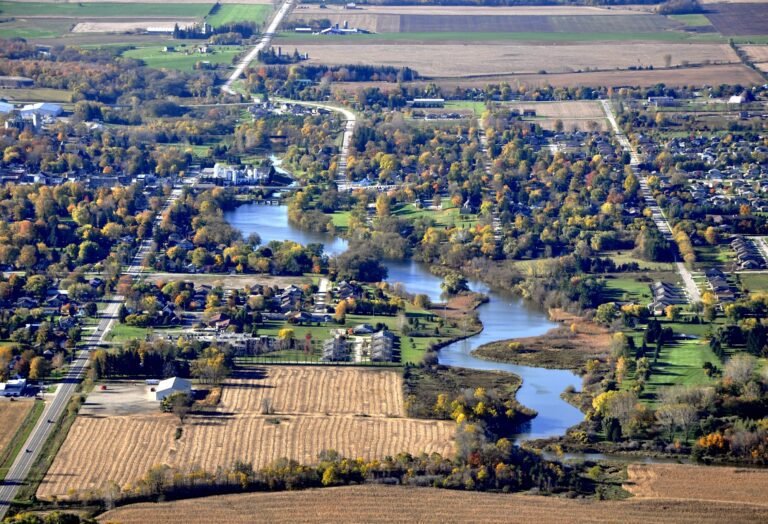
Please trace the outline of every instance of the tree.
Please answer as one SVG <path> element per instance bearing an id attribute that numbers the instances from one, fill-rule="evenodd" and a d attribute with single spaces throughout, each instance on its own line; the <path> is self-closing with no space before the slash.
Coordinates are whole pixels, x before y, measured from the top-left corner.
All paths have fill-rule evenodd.
<path id="1" fill-rule="evenodd" d="M 190 370 L 193 376 L 197 377 L 201 382 L 211 384 L 217 385 L 229 374 L 230 368 L 226 356 L 223 351 L 215 347 L 207 347 L 199 358 L 192 362 Z"/>
<path id="2" fill-rule="evenodd" d="M 464 276 L 456 272 L 450 272 L 445 277 L 440 286 L 444 293 L 451 295 L 455 295 L 462 292 L 469 290 L 468 281 Z"/>
<path id="3" fill-rule="evenodd" d="M 48 375 L 50 367 L 48 361 L 44 357 L 36 356 L 30 361 L 29 380 L 38 380 L 44 378 Z"/>
<path id="4" fill-rule="evenodd" d="M 601 304 L 597 307 L 594 319 L 595 322 L 606 325 L 610 325 L 617 316 L 619 312 L 618 306 L 613 302 L 609 302 L 607 303 Z"/>
<path id="5" fill-rule="evenodd" d="M 118 311 L 118 319 L 121 324 L 124 324 L 128 315 L 128 311 L 124 304 L 120 304 Z"/>
<path id="6" fill-rule="evenodd" d="M 717 245 L 718 239 L 717 231 L 714 227 L 710 226 L 705 230 L 704 237 L 708 244 L 713 245 Z"/>
<path id="7" fill-rule="evenodd" d="M 171 412 L 179 418 L 179 422 L 183 425 L 185 419 L 191 410 L 193 403 L 193 399 L 189 394 L 182 392 L 175 392 L 164 399 L 161 404 L 161 409 L 165 412 Z"/>
<path id="8" fill-rule="evenodd" d="M 724 380 L 728 381 L 733 384 L 740 387 L 747 383 L 753 376 L 755 372 L 757 361 L 752 355 L 742 354 L 737 354 L 728 360 L 724 367 L 723 376 Z"/>

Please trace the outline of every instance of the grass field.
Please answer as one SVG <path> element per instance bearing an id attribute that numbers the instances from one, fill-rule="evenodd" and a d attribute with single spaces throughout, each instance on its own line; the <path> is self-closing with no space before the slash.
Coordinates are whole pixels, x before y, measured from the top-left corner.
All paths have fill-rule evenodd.
<path id="1" fill-rule="evenodd" d="M 665 345 L 660 352 L 659 360 L 654 366 L 654 370 L 647 382 L 643 396 L 647 398 L 654 398 L 659 389 L 677 385 L 704 385 L 712 383 L 712 379 L 706 375 L 702 367 L 705 362 L 710 362 L 720 367 L 720 360 L 710 349 L 706 341 L 691 340 L 677 342 L 671 345 Z"/>
<path id="2" fill-rule="evenodd" d="M 213 26 L 216 27 L 229 23 L 246 21 L 253 22 L 263 25 L 272 11 L 272 6 L 263 4 L 221 4 L 215 14 L 206 17 L 206 21 Z"/>
<path id="3" fill-rule="evenodd" d="M 204 17 L 210 10 L 214 3 L 165 3 L 161 2 L 151 3 L 92 3 L 88 2 L 82 3 L 20 2 L 0 2 L 0 15 L 5 16 L 23 17 L 24 16 L 85 18 L 120 17 L 124 16 L 129 17 L 139 16 L 144 17 Z"/>
<path id="4" fill-rule="evenodd" d="M 675 21 L 680 22 L 690 27 L 704 27 L 712 25 L 709 20 L 705 15 L 701 14 L 686 14 L 684 15 L 671 15 L 667 17 Z"/>
<path id="5" fill-rule="evenodd" d="M 72 102 L 72 92 L 67 90 L 47 88 L 20 88 L 18 89 L 3 89 L 0 93 L 7 100 L 15 102 L 52 102 L 67 103 Z"/>
<path id="6" fill-rule="evenodd" d="M 174 438 L 179 419 L 169 414 L 93 417 L 79 416 L 38 491 L 38 497 L 67 496 L 70 490 L 82 491 L 103 488 L 112 480 L 122 487 L 144 475 L 152 465 L 166 464 L 184 469 L 196 465 L 212 472 L 219 466 L 228 467 L 238 458 L 253 463 L 254 468 L 261 468 L 281 457 L 287 457 L 305 463 L 314 463 L 322 450 L 334 449 L 348 457 L 379 458 L 405 451 L 413 453 L 434 452 L 451 455 L 455 423 L 403 418 L 402 387 L 399 371 L 325 368 L 284 368 L 270 366 L 242 371 L 225 385 L 220 405 L 212 412 L 191 416 L 184 425 L 181 439 Z M 270 400 L 275 413 L 263 414 L 263 400 Z"/>
<path id="7" fill-rule="evenodd" d="M 698 484 L 688 483 L 686 497 L 673 498 L 663 493 L 659 497 L 635 498 L 622 501 L 590 501 L 520 494 L 497 494 L 426 488 L 371 486 L 357 486 L 274 493 L 260 493 L 218 496 L 171 502 L 134 504 L 110 511 L 98 517 L 101 522 L 119 522 L 123 524 L 169 524 L 181 521 L 190 524 L 217 522 L 237 523 L 264 522 L 274 523 L 313 522 L 441 523 L 448 522 L 472 523 L 481 522 L 536 522 L 561 523 L 598 522 L 624 523 L 628 522 L 659 523 L 676 523 L 764 522 L 768 517 L 768 512 L 759 493 L 747 503 L 730 501 L 714 493 L 711 499 L 697 497 Z M 749 494 L 757 491 L 742 481 L 733 486 L 733 490 L 744 488 Z M 711 474 L 705 480 L 709 486 L 716 486 L 719 475 Z M 765 472 L 760 470 L 758 486 L 765 491 Z M 745 479 L 752 479 L 753 475 L 744 475 Z"/>
<path id="8" fill-rule="evenodd" d="M 768 273 L 739 273 L 738 277 L 744 289 L 748 290 L 750 293 L 763 292 L 768 292 Z"/>
<path id="9" fill-rule="evenodd" d="M 192 48 L 178 47 L 172 52 L 163 52 L 163 46 L 151 46 L 129 50 L 124 53 L 124 57 L 142 60 L 148 67 L 192 71 L 197 62 L 206 61 L 216 64 L 231 64 L 236 55 L 241 52 L 243 48 L 239 46 L 211 46 L 213 52 L 205 54 L 195 53 Z"/>

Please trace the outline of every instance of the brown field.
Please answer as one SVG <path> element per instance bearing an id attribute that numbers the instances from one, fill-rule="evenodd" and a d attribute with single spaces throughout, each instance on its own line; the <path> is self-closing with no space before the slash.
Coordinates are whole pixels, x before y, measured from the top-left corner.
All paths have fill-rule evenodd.
<path id="1" fill-rule="evenodd" d="M 644 6 L 599 7 L 585 6 L 508 6 L 501 7 L 481 6 L 400 6 L 396 5 L 382 6 L 368 5 L 361 9 L 347 10 L 340 6 L 330 5 L 324 9 L 311 5 L 296 8 L 291 16 L 297 18 L 305 18 L 305 14 L 318 15 L 328 17 L 335 14 L 379 16 L 384 15 L 459 15 L 463 16 L 484 15 L 492 15 L 496 16 L 515 15 L 544 16 L 617 15 L 645 14 Z"/>
<path id="2" fill-rule="evenodd" d="M 636 499 L 600 502 L 516 494 L 511 495 L 453 491 L 436 489 L 375 486 L 354 486 L 289 492 L 215 496 L 167 503 L 148 503 L 131 505 L 107 512 L 99 517 L 99 522 L 129 524 L 168 524 L 179 522 L 190 524 L 218 522 L 227 523 L 265 522 L 273 523 L 314 522 L 468 522 L 536 522 L 559 523 L 592 522 L 641 523 L 645 524 L 664 523 L 766 522 L 768 512 L 765 507 L 739 503 L 659 499 Z"/>
<path id="3" fill-rule="evenodd" d="M 311 63 L 333 64 L 338 65 L 363 63 L 404 67 L 410 67 L 427 77 L 469 77 L 475 75 L 492 75 L 496 76 L 544 72 L 550 73 L 584 71 L 591 69 L 603 70 L 622 69 L 637 66 L 665 67 L 665 55 L 670 54 L 672 66 L 681 65 L 684 60 L 689 64 L 720 63 L 739 63 L 738 57 L 728 45 L 722 44 L 651 43 L 645 42 L 611 43 L 580 43 L 556 45 L 512 43 L 507 42 L 468 44 L 396 44 L 355 42 L 355 45 L 340 43 L 309 43 L 305 41 L 300 44 L 302 52 L 309 53 Z"/>
<path id="4" fill-rule="evenodd" d="M 601 105 L 594 101 L 560 101 L 562 102 L 512 103 L 508 105 L 521 111 L 525 109 L 532 109 L 536 111 L 535 122 L 545 129 L 555 130 L 557 121 L 562 121 L 565 130 L 571 130 L 575 128 L 584 131 L 590 130 L 591 123 L 597 123 L 597 130 L 608 130 L 607 121 Z"/>
<path id="5" fill-rule="evenodd" d="M 0 425 L 0 452 L 2 452 L 11 440 L 32 408 L 34 403 L 33 401 L 20 401 L 12 402 L 4 399 L 0 401 L 0 420 L 3 422 Z"/>
<path id="6" fill-rule="evenodd" d="M 743 51 L 745 51 L 748 56 L 752 61 L 757 62 L 768 62 L 768 45 L 743 45 L 745 46 L 740 46 Z"/>
<path id="7" fill-rule="evenodd" d="M 710 4 L 705 15 L 718 32 L 725 36 L 744 35 L 763 35 L 768 34 L 768 3 L 764 2 L 746 4 L 738 3 L 730 3 Z"/>
<path id="8" fill-rule="evenodd" d="M 688 465 L 658 464 L 654 465 L 634 464 L 628 467 L 628 481 L 623 487 L 638 498 L 662 498 L 710 501 L 722 501 L 763 506 L 768 511 L 768 470 L 727 467 L 711 467 Z"/>
<path id="9" fill-rule="evenodd" d="M 651 86 L 661 83 L 671 86 L 710 85 L 718 85 L 726 78 L 734 84 L 749 85 L 756 85 L 764 83 L 762 77 L 755 71 L 742 64 L 735 64 L 663 70 L 641 71 L 616 71 L 550 74 L 504 75 L 465 79 L 438 79 L 432 82 L 426 81 L 407 82 L 406 86 L 423 87 L 430 83 L 434 83 L 448 91 L 454 90 L 457 86 L 462 88 L 473 87 L 484 88 L 487 84 L 505 82 L 513 86 L 540 86 L 549 85 L 555 87 L 594 86 L 620 87 L 627 86 Z M 337 90 L 353 92 L 365 87 L 379 87 L 385 91 L 396 88 L 395 84 L 383 82 L 351 82 L 334 84 Z"/>
<path id="10" fill-rule="evenodd" d="M 92 417 L 78 417 L 38 492 L 38 497 L 66 496 L 78 491 L 103 488 L 112 480 L 122 487 L 141 477 L 154 465 L 165 464 L 183 469 L 198 466 L 208 470 L 229 466 L 238 459 L 250 462 L 258 469 L 283 456 L 308 464 L 315 462 L 320 452 L 333 448 L 348 457 L 378 458 L 403 452 L 452 454 L 455 425 L 451 422 L 408 419 L 403 417 L 401 377 L 397 371 L 342 368 L 267 367 L 232 379 L 225 386 L 220 405 L 215 411 L 190 417 L 184 426 L 182 438 L 175 440 L 176 418 L 168 414 Z M 262 415 L 263 398 L 270 398 L 275 414 Z"/>
<path id="11" fill-rule="evenodd" d="M 276 414 L 318 414 L 346 415 L 365 414 L 369 416 L 404 417 L 402 377 L 399 372 L 345 367 L 322 368 L 302 366 L 288 367 L 266 367 L 266 376 L 257 379 L 252 375 L 230 380 L 224 390 L 221 401 L 221 410 L 239 413 L 260 411 L 263 399 L 269 399 Z"/>

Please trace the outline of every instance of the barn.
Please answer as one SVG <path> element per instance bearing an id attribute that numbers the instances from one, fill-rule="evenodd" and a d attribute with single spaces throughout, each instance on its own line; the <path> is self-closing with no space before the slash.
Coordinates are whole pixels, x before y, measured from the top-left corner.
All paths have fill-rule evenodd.
<path id="1" fill-rule="evenodd" d="M 177 377 L 171 377 L 160 382 L 155 389 L 154 394 L 155 400 L 160 401 L 164 400 L 167 397 L 175 393 L 183 393 L 190 394 L 192 390 L 191 383 L 189 380 Z"/>

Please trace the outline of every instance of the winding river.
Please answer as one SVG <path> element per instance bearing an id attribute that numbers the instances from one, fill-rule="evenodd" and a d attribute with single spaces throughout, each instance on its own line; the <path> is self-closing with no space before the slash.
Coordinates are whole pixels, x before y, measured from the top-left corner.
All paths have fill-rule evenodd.
<path id="1" fill-rule="evenodd" d="M 523 427 L 517 437 L 521 440 L 558 436 L 583 419 L 581 412 L 560 398 L 560 394 L 570 385 L 579 390 L 581 381 L 578 376 L 568 370 L 554 370 L 488 361 L 471 356 L 471 350 L 483 344 L 502 339 L 540 335 L 556 325 L 542 314 L 526 307 L 519 299 L 490 289 L 483 282 L 469 281 L 473 290 L 489 295 L 490 301 L 478 307 L 478 315 L 484 327 L 482 332 L 472 337 L 449 345 L 439 351 L 440 364 L 482 370 L 496 370 L 510 372 L 522 376 L 523 384 L 516 397 L 524 405 L 537 411 L 538 415 Z M 297 229 L 289 223 L 286 206 L 247 204 L 225 213 L 226 220 L 245 235 L 258 232 L 263 244 L 273 240 L 291 240 L 300 243 L 323 243 L 326 253 L 333 255 L 344 251 L 348 245 L 344 239 Z M 433 275 L 422 265 L 413 261 L 386 261 L 389 282 L 401 282 L 410 293 L 428 295 L 435 303 L 440 301 L 440 278 Z"/>

